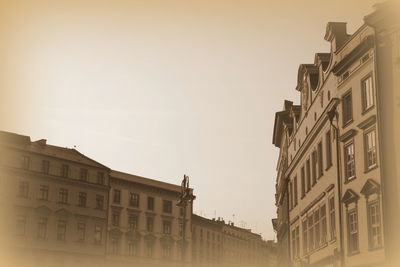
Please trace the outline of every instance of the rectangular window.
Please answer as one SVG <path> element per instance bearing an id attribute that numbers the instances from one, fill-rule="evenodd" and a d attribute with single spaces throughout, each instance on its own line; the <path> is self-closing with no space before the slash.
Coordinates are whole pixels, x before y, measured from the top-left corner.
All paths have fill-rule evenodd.
<path id="1" fill-rule="evenodd" d="M 166 213 L 172 213 L 172 201 L 168 200 L 163 200 L 163 212 Z"/>
<path id="2" fill-rule="evenodd" d="M 98 209 L 103 210 L 104 206 L 104 196 L 102 195 L 96 195 L 96 209 Z"/>
<path id="3" fill-rule="evenodd" d="M 150 210 L 154 210 L 154 198 L 152 197 L 148 197 L 147 200 L 147 209 Z"/>
<path id="4" fill-rule="evenodd" d="M 128 220 L 128 226 L 130 231 L 137 231 L 138 227 L 138 216 L 134 214 L 130 214 L 132 215 L 129 215 Z"/>
<path id="5" fill-rule="evenodd" d="M 289 199 L 289 209 L 291 210 L 293 207 L 293 185 L 291 181 L 288 183 Z"/>
<path id="6" fill-rule="evenodd" d="M 22 215 L 19 215 L 17 218 L 16 227 L 16 235 L 19 236 L 25 236 L 26 224 L 27 221 L 26 216 Z"/>
<path id="7" fill-rule="evenodd" d="M 78 223 L 77 226 L 78 241 L 84 241 L 85 239 L 85 233 L 86 227 L 85 223 Z"/>
<path id="8" fill-rule="evenodd" d="M 81 168 L 80 173 L 80 180 L 83 181 L 87 181 L 88 173 L 87 169 L 83 168 Z"/>
<path id="9" fill-rule="evenodd" d="M 318 209 L 314 211 L 314 229 L 315 237 L 314 244 L 315 248 L 319 248 L 320 244 L 321 237 L 320 232 L 320 218 L 319 209 Z"/>
<path id="10" fill-rule="evenodd" d="M 171 221 L 167 220 L 164 220 L 163 223 L 163 234 L 170 235 L 171 233 Z"/>
<path id="11" fill-rule="evenodd" d="M 121 192 L 120 190 L 114 189 L 114 194 L 113 201 L 114 203 L 118 203 L 118 205 L 121 201 Z"/>
<path id="12" fill-rule="evenodd" d="M 38 231 L 37 238 L 43 240 L 47 238 L 47 218 L 43 218 L 43 217 L 39 219 L 38 224 Z"/>
<path id="13" fill-rule="evenodd" d="M 146 241 L 146 256 L 148 257 L 152 257 L 153 255 L 153 251 L 154 243 L 151 241 Z"/>
<path id="14" fill-rule="evenodd" d="M 301 188 L 302 198 L 305 197 L 305 187 L 306 189 L 305 180 L 305 174 L 304 165 L 301 169 Z"/>
<path id="15" fill-rule="evenodd" d="M 102 226 L 100 225 L 95 225 L 95 232 L 94 237 L 96 245 L 97 244 L 101 244 L 102 240 Z"/>
<path id="16" fill-rule="evenodd" d="M 359 247 L 358 236 L 358 222 L 357 213 L 355 209 L 348 211 L 347 217 L 348 215 L 348 247 L 349 253 L 353 253 L 358 252 Z"/>
<path id="17" fill-rule="evenodd" d="M 19 197 L 26 198 L 28 198 L 29 190 L 29 183 L 24 181 L 23 181 L 19 183 Z"/>
<path id="18" fill-rule="evenodd" d="M 49 174 L 49 164 L 50 164 L 48 160 L 43 160 L 42 163 L 42 172 L 45 174 Z"/>
<path id="19" fill-rule="evenodd" d="M 119 226 L 120 218 L 120 212 L 115 210 L 115 211 L 112 212 L 112 225 L 115 226 Z"/>
<path id="20" fill-rule="evenodd" d="M 296 229 L 295 237 L 296 243 L 296 257 L 299 257 L 300 255 L 300 239 L 299 234 L 300 236 L 299 230 L 299 226 L 297 226 Z"/>
<path id="21" fill-rule="evenodd" d="M 306 255 L 308 251 L 308 246 L 307 233 L 308 231 L 307 220 L 304 220 L 302 223 L 303 239 L 303 255 Z"/>
<path id="22" fill-rule="evenodd" d="M 371 249 L 378 248 L 382 246 L 381 226 L 380 211 L 379 204 L 378 200 L 368 204 L 368 215 L 369 237 L 369 246 Z"/>
<path id="23" fill-rule="evenodd" d="M 352 142 L 347 144 L 346 144 L 344 148 L 345 172 L 345 176 L 346 180 L 349 180 L 355 178 L 355 160 L 354 143 Z"/>
<path id="24" fill-rule="evenodd" d="M 87 195 L 85 192 L 79 192 L 78 201 L 78 206 L 85 207 L 86 207 Z"/>
<path id="25" fill-rule="evenodd" d="M 313 216 L 312 213 L 309 217 L 308 215 L 308 236 L 309 246 L 308 244 L 309 251 L 315 250 L 314 249 L 314 223 Z"/>
<path id="26" fill-rule="evenodd" d="M 130 206 L 135 207 L 139 207 L 139 194 L 133 193 L 131 191 L 130 195 L 130 199 L 129 202 Z"/>
<path id="27" fill-rule="evenodd" d="M 350 92 L 343 96 L 342 103 L 343 120 L 343 124 L 344 126 L 351 122 L 353 120 L 352 105 L 352 97 L 351 90 Z"/>
<path id="28" fill-rule="evenodd" d="M 362 80 L 362 84 L 361 86 L 362 90 L 363 104 L 363 111 L 365 111 L 369 109 L 374 106 L 374 97 L 373 88 L 372 77 L 370 76 Z"/>
<path id="29" fill-rule="evenodd" d="M 69 175 L 69 166 L 65 164 L 63 164 L 61 168 L 61 176 L 67 178 Z"/>
<path id="30" fill-rule="evenodd" d="M 331 167 L 332 165 L 332 154 L 331 137 L 331 133 L 329 130 L 326 134 L 326 162 L 327 168 Z"/>
<path id="31" fill-rule="evenodd" d="M 320 215 L 321 233 L 321 237 L 320 241 L 321 245 L 322 245 L 326 244 L 327 240 L 327 224 L 326 211 L 326 207 L 324 204 L 320 209 Z"/>
<path id="32" fill-rule="evenodd" d="M 63 204 L 67 204 L 68 202 L 68 190 L 63 188 L 60 188 L 59 191 L 59 202 Z"/>
<path id="33" fill-rule="evenodd" d="M 65 241 L 66 237 L 66 221 L 60 220 L 59 222 L 58 220 L 57 229 L 57 240 L 61 241 Z"/>
<path id="34" fill-rule="evenodd" d="M 365 134 L 364 139 L 365 137 L 365 154 L 366 168 L 367 170 L 372 168 L 376 166 L 377 160 L 377 154 L 375 133 L 375 129 L 373 129 Z"/>
<path id="35" fill-rule="evenodd" d="M 111 240 L 111 254 L 116 255 L 118 255 L 119 251 L 119 239 L 116 237 L 112 237 Z"/>
<path id="36" fill-rule="evenodd" d="M 169 244 L 164 244 L 162 247 L 162 256 L 165 258 L 170 258 L 171 256 L 171 245 Z"/>
<path id="37" fill-rule="evenodd" d="M 312 175 L 312 185 L 315 185 L 317 180 L 317 152 L 315 151 L 313 151 L 311 155 Z"/>
<path id="38" fill-rule="evenodd" d="M 295 176 L 294 179 L 294 205 L 296 206 L 298 203 L 298 189 L 297 176 Z"/>
<path id="39" fill-rule="evenodd" d="M 293 260 L 297 257 L 296 252 L 297 251 L 296 246 L 296 235 L 295 230 L 294 228 L 291 232 L 291 236 L 292 250 L 292 258 Z"/>
<path id="40" fill-rule="evenodd" d="M 146 222 L 146 230 L 149 232 L 153 232 L 154 226 L 153 228 L 154 224 L 154 218 L 152 217 L 147 217 Z"/>
<path id="41" fill-rule="evenodd" d="M 28 170 L 30 167 L 30 157 L 26 156 L 23 156 L 22 159 L 22 168 Z"/>
<path id="42" fill-rule="evenodd" d="M 98 172 L 97 175 L 97 183 L 101 185 L 104 185 L 105 184 L 105 180 L 104 173 L 102 172 Z"/>
<path id="43" fill-rule="evenodd" d="M 317 147 L 318 155 L 318 176 L 319 178 L 323 176 L 323 151 L 322 142 L 319 142 Z"/>
<path id="44" fill-rule="evenodd" d="M 331 240 L 334 240 L 336 237 L 336 229 L 335 212 L 335 203 L 333 195 L 329 200 L 329 208 L 330 232 L 330 236 Z"/>
<path id="45" fill-rule="evenodd" d="M 307 187 L 307 191 L 308 193 L 311 189 L 311 182 L 310 167 L 310 159 L 307 159 L 306 164 L 306 171 Z"/>
<path id="46" fill-rule="evenodd" d="M 40 193 L 39 199 L 42 200 L 48 200 L 49 188 L 49 186 L 45 185 L 40 185 L 40 191 L 39 195 Z"/>
<path id="47" fill-rule="evenodd" d="M 128 244 L 128 255 L 131 256 L 135 256 L 137 255 L 138 245 L 137 247 L 137 242 L 131 241 L 129 241 Z"/>

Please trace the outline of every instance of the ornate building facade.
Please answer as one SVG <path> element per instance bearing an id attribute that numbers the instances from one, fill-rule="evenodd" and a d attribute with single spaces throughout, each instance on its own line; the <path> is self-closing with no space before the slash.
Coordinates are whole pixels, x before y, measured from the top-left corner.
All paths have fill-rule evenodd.
<path id="1" fill-rule="evenodd" d="M 277 197 L 278 217 L 275 221 L 279 246 L 284 254 L 288 248 L 290 262 L 287 266 L 382 266 L 388 263 L 387 252 L 394 248 L 398 248 L 398 231 L 394 230 L 395 238 L 390 237 L 388 227 L 398 221 L 398 182 L 399 172 L 394 161 L 398 161 L 393 151 L 399 151 L 398 142 L 395 138 L 398 128 L 394 127 L 394 118 L 398 118 L 398 110 L 392 97 L 398 97 L 399 91 L 393 75 L 398 73 L 398 65 L 382 61 L 379 41 L 380 37 L 373 26 L 375 22 L 383 20 L 382 6 L 378 6 L 374 14 L 366 18 L 366 23 L 353 34 L 347 34 L 345 23 L 332 22 L 327 24 L 325 38 L 331 45 L 331 51 L 327 53 L 316 53 L 313 63 L 299 65 L 296 90 L 300 93 L 301 101 L 299 107 L 286 100 L 283 111 L 276 112 L 273 143 L 281 149 L 278 162 Z M 392 43 L 398 45 L 398 21 L 394 28 L 395 10 L 390 21 L 386 20 L 385 29 L 391 24 Z M 390 59 L 397 59 L 393 54 L 399 55 L 399 46 L 391 46 Z M 390 74 L 383 71 L 385 64 L 391 65 Z M 387 136 L 392 140 L 390 146 L 386 140 Z M 287 230 L 288 243 L 284 238 Z M 389 103 L 390 111 L 384 107 Z M 286 194 L 288 203 L 284 201 Z M 383 79 L 379 75 L 386 75 Z M 286 209 L 288 213 L 281 213 Z"/>

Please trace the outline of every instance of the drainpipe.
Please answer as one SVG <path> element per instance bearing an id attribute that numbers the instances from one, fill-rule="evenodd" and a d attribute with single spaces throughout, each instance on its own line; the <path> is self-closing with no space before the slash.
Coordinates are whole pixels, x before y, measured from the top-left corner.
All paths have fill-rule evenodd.
<path id="1" fill-rule="evenodd" d="M 343 234 L 343 210 L 341 202 L 342 192 L 342 183 L 341 170 L 340 149 L 339 136 L 340 134 L 339 129 L 339 125 L 335 126 L 333 123 L 333 121 L 336 117 L 336 121 L 338 125 L 338 114 L 335 106 L 334 109 L 330 110 L 327 114 L 330 122 L 330 126 L 334 128 L 335 132 L 336 150 L 336 154 L 337 176 L 337 182 L 338 200 L 339 206 L 338 204 L 339 212 L 339 234 L 340 238 L 339 242 L 340 264 L 341 267 L 345 267 L 344 253 Z"/>

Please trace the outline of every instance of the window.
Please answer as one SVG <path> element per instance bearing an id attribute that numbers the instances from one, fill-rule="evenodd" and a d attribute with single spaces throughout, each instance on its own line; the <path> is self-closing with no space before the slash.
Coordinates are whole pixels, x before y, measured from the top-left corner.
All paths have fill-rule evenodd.
<path id="1" fill-rule="evenodd" d="M 369 109 L 374 106 L 374 96 L 373 89 L 372 78 L 373 77 L 369 76 L 363 80 L 362 80 L 361 84 L 362 83 L 361 87 L 362 89 L 363 111 L 365 111 Z"/>
<path id="2" fill-rule="evenodd" d="M 146 241 L 146 256 L 148 257 L 152 257 L 153 255 L 153 247 L 154 245 L 152 241 Z"/>
<path id="3" fill-rule="evenodd" d="M 314 248 L 314 225 L 313 216 L 312 213 L 309 217 L 308 215 L 308 236 L 309 246 L 308 244 L 309 251 L 312 251 Z"/>
<path id="4" fill-rule="evenodd" d="M 183 234 L 183 221 L 180 221 L 179 224 L 179 236 L 181 236 L 182 238 Z"/>
<path id="5" fill-rule="evenodd" d="M 172 201 L 168 200 L 163 200 L 163 212 L 166 213 L 172 213 Z"/>
<path id="6" fill-rule="evenodd" d="M 128 255 L 131 256 L 136 256 L 137 254 L 137 243 L 132 241 L 129 241 L 128 244 Z"/>
<path id="7" fill-rule="evenodd" d="M 328 131 L 325 136 L 326 138 L 326 162 L 327 168 L 331 167 L 332 165 L 332 154 L 331 137 L 331 133 L 332 132 Z"/>
<path id="8" fill-rule="evenodd" d="M 299 257 L 300 255 L 300 239 L 299 234 L 300 236 L 299 230 L 299 226 L 297 226 L 296 229 L 295 233 L 295 237 L 296 243 L 295 241 L 296 247 L 296 257 Z"/>
<path id="9" fill-rule="evenodd" d="M 323 176 L 323 151 L 322 142 L 319 142 L 317 147 L 318 161 L 318 176 L 319 178 Z"/>
<path id="10" fill-rule="evenodd" d="M 304 165 L 301 169 L 301 185 L 302 199 L 305 195 L 305 174 Z"/>
<path id="11" fill-rule="evenodd" d="M 83 181 L 87 181 L 88 173 L 87 169 L 83 168 L 81 168 L 80 173 L 80 180 Z"/>
<path id="12" fill-rule="evenodd" d="M 118 254 L 119 248 L 119 242 L 118 238 L 114 236 L 114 237 L 111 238 L 111 254 L 116 255 Z"/>
<path id="13" fill-rule="evenodd" d="M 162 251 L 162 255 L 164 258 L 168 258 L 171 257 L 171 245 L 169 244 L 165 244 L 164 246 L 163 244 Z"/>
<path id="14" fill-rule="evenodd" d="M 355 162 L 354 147 L 354 143 L 352 142 L 350 143 L 349 143 L 344 147 L 345 153 L 344 157 L 345 163 L 345 176 L 346 180 L 349 180 L 355 178 Z"/>
<path id="15" fill-rule="evenodd" d="M 128 226 L 130 231 L 137 231 L 138 227 L 138 216 L 133 214 L 131 214 L 130 216 L 129 214 L 128 221 Z"/>
<path id="16" fill-rule="evenodd" d="M 336 229 L 335 212 L 335 203 L 333 195 L 329 200 L 329 213 L 330 219 L 329 217 L 330 223 L 330 236 L 331 240 L 334 240 L 336 237 Z"/>
<path id="17" fill-rule="evenodd" d="M 45 174 L 49 174 L 49 161 L 47 160 L 43 160 L 42 163 L 42 172 Z"/>
<path id="18" fill-rule="evenodd" d="M 315 248 L 319 248 L 320 244 L 321 237 L 320 232 L 320 218 L 319 209 L 318 209 L 314 211 L 314 231 L 315 237 L 314 244 Z"/>
<path id="19" fill-rule="evenodd" d="M 289 198 L 289 209 L 291 210 L 293 207 L 293 184 L 290 180 L 288 184 Z"/>
<path id="20" fill-rule="evenodd" d="M 376 141 L 375 134 L 375 129 L 373 129 L 365 134 L 364 139 L 365 137 L 365 156 L 366 168 L 367 170 L 373 168 L 375 165 L 376 167 L 377 160 Z"/>
<path id="21" fill-rule="evenodd" d="M 46 239 L 47 235 L 47 218 L 43 218 L 43 217 L 39 219 L 38 224 L 38 229 L 37 238 L 42 240 Z"/>
<path id="22" fill-rule="evenodd" d="M 355 209 L 348 211 L 348 250 L 350 254 L 358 252 L 359 247 L 358 240 L 358 222 L 357 213 Z"/>
<path id="23" fill-rule="evenodd" d="M 23 181 L 19 183 L 19 197 L 26 198 L 28 198 L 29 190 L 29 183 L 24 181 Z"/>
<path id="24" fill-rule="evenodd" d="M 94 237 L 96 245 L 97 244 L 101 244 L 102 240 L 102 226 L 100 225 L 95 225 L 95 232 Z"/>
<path id="25" fill-rule="evenodd" d="M 85 239 L 85 233 L 86 227 L 85 223 L 81 223 L 81 222 L 77 224 L 77 231 L 78 237 L 78 241 L 84 241 Z"/>
<path id="26" fill-rule="evenodd" d="M 66 177 L 67 178 L 69 174 L 68 175 L 69 171 L 69 166 L 65 164 L 63 164 L 61 168 L 61 175 L 62 177 Z"/>
<path id="27" fill-rule="evenodd" d="M 42 200 L 48 200 L 49 186 L 45 185 L 40 185 L 40 195 L 39 199 Z"/>
<path id="28" fill-rule="evenodd" d="M 118 203 L 119 204 L 121 200 L 121 191 L 116 189 L 114 189 L 114 197 L 113 199 L 114 203 Z"/>
<path id="29" fill-rule="evenodd" d="M 139 194 L 134 193 L 130 193 L 130 198 L 129 202 L 130 206 L 135 207 L 139 207 Z"/>
<path id="30" fill-rule="evenodd" d="M 306 164 L 306 170 L 307 186 L 307 191 L 308 193 L 311 189 L 311 182 L 310 167 L 310 159 L 307 159 Z"/>
<path id="31" fill-rule="evenodd" d="M 103 185 L 105 184 L 105 180 L 104 173 L 102 172 L 98 172 L 97 175 L 97 183 Z"/>
<path id="32" fill-rule="evenodd" d="M 104 207 L 104 196 L 102 195 L 96 195 L 96 209 L 98 209 L 102 210 Z"/>
<path id="33" fill-rule="evenodd" d="M 296 206 L 298 203 L 298 189 L 297 176 L 295 176 L 294 179 L 294 205 Z"/>
<path id="34" fill-rule="evenodd" d="M 308 229 L 307 224 L 307 219 L 305 219 L 302 223 L 303 239 L 303 255 L 306 255 L 308 250 L 308 246 L 307 233 Z"/>
<path id="35" fill-rule="evenodd" d="M 343 124 L 344 126 L 351 122 L 353 118 L 352 109 L 352 97 L 351 90 L 350 92 L 343 96 L 342 103 L 343 120 Z"/>
<path id="36" fill-rule="evenodd" d="M 26 216 L 22 215 L 20 215 L 17 217 L 16 228 L 16 235 L 19 236 L 25 236 L 26 225 L 27 219 L 26 221 Z"/>
<path id="37" fill-rule="evenodd" d="M 147 200 L 147 209 L 150 210 L 154 210 L 154 198 L 152 197 L 148 197 Z"/>
<path id="38" fill-rule="evenodd" d="M 59 222 L 58 220 L 57 229 L 57 240 L 61 241 L 65 241 L 66 237 L 66 221 L 60 220 Z"/>
<path id="39" fill-rule="evenodd" d="M 290 232 L 292 232 L 291 234 L 292 250 L 292 259 L 295 259 L 297 257 L 296 252 L 297 251 L 296 248 L 296 244 L 295 229 L 294 229 Z"/>
<path id="40" fill-rule="evenodd" d="M 28 170 L 30 166 L 30 157 L 26 156 L 23 156 L 22 159 L 22 168 Z"/>
<path id="41" fill-rule="evenodd" d="M 381 228 L 380 211 L 379 204 L 378 200 L 368 204 L 368 215 L 369 237 L 369 246 L 371 249 L 378 248 L 382 246 Z"/>
<path id="42" fill-rule="evenodd" d="M 85 207 L 86 207 L 87 194 L 84 192 L 79 192 L 78 202 L 78 206 Z"/>
<path id="43" fill-rule="evenodd" d="M 60 188 L 59 191 L 59 202 L 63 204 L 67 204 L 68 200 L 68 190 L 63 188 Z"/>
<path id="44" fill-rule="evenodd" d="M 120 216 L 120 212 L 115 210 L 114 210 L 112 214 L 112 225 L 115 226 L 119 226 Z"/>
<path id="45" fill-rule="evenodd" d="M 154 224 L 154 218 L 152 217 L 147 217 L 146 224 L 146 230 L 149 232 L 153 232 Z"/>
<path id="46" fill-rule="evenodd" d="M 171 233 L 171 221 L 167 220 L 164 220 L 163 223 L 163 234 L 170 235 Z"/>
<path id="47" fill-rule="evenodd" d="M 315 151 L 313 151 L 311 157 L 312 173 L 312 185 L 315 185 L 317 180 L 317 152 Z"/>
<path id="48" fill-rule="evenodd" d="M 320 241 L 321 245 L 322 245 L 326 244 L 327 238 L 327 226 L 326 211 L 326 207 L 324 204 L 320 209 L 320 215 L 321 233 L 321 237 Z"/>

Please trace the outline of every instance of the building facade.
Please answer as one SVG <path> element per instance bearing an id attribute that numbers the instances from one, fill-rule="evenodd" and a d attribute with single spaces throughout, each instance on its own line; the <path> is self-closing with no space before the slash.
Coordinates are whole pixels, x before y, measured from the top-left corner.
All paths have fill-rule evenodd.
<path id="1" fill-rule="evenodd" d="M 104 258 L 106 246 L 107 214 L 109 169 L 103 165 L 81 154 L 77 150 L 48 145 L 44 139 L 32 142 L 30 137 L 6 132 L 0 132 L 1 169 L 0 174 L 0 202 L 3 220 L 1 225 L 2 241 L 2 259 L 7 266 L 102 266 Z"/>
<path id="2" fill-rule="evenodd" d="M 116 171 L 111 171 L 110 178 L 110 191 L 107 260 L 115 266 L 129 266 L 134 265 L 147 267 L 152 266 L 176 266 L 182 263 L 182 253 L 185 253 L 185 262 L 191 262 L 191 225 L 192 203 L 186 207 L 186 245 L 185 252 L 182 251 L 183 223 L 183 212 L 182 207 L 177 206 L 181 192 L 181 187 L 171 184 Z"/>
<path id="3" fill-rule="evenodd" d="M 384 156 L 389 157 L 389 153 L 382 150 L 386 136 L 395 137 L 396 127 L 387 128 L 390 123 L 394 123 L 392 114 L 382 115 L 380 109 L 389 99 L 378 81 L 379 62 L 377 56 L 376 29 L 366 23 L 350 36 L 346 31 L 346 23 L 330 23 L 326 27 L 325 39 L 331 44 L 331 52 L 315 54 L 314 63 L 299 65 L 296 90 L 300 93 L 301 102 L 299 107 L 286 103 L 283 111 L 276 113 L 273 142 L 280 150 L 277 185 L 277 196 L 288 195 L 288 215 L 279 213 L 279 208 L 284 209 L 283 202 L 278 202 L 278 225 L 288 224 L 290 265 L 295 266 L 381 266 L 387 263 L 385 240 L 388 236 L 384 219 L 385 197 L 397 195 L 396 189 L 384 191 L 383 185 L 389 180 L 395 186 L 399 176 L 391 160 L 385 164 Z M 392 202 L 391 217 L 398 217 L 398 203 Z M 387 164 L 394 168 L 391 176 L 385 174 Z M 392 83 L 393 78 L 385 77 L 384 81 Z M 392 147 L 399 142 L 392 139 Z M 287 187 L 282 186 L 282 180 L 286 181 Z M 397 66 L 393 72 L 399 71 Z"/>

